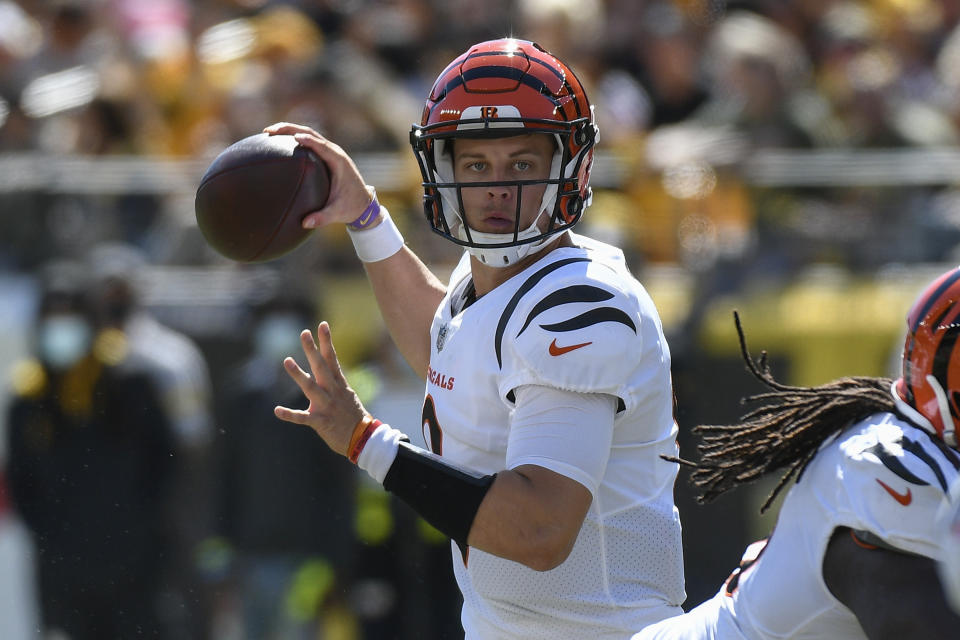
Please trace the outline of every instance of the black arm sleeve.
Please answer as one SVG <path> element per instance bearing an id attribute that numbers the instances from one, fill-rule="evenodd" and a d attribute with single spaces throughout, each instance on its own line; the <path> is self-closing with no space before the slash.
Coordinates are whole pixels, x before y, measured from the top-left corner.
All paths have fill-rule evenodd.
<path id="1" fill-rule="evenodd" d="M 383 486 L 410 506 L 429 523 L 456 542 L 462 553 L 466 552 L 468 534 L 480 505 L 496 475 L 483 475 L 464 468 L 455 466 L 432 453 L 400 441 L 397 456 L 384 479 Z"/>

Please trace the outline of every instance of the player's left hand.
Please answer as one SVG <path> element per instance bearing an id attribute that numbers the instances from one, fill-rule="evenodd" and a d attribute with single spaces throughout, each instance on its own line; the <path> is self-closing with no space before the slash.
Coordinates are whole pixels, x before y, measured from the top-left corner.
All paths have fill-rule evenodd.
<path id="1" fill-rule="evenodd" d="M 349 385 L 340 367 L 332 341 L 329 325 L 324 320 L 318 327 L 318 341 L 314 340 L 312 333 L 307 329 L 300 333 L 301 343 L 309 364 L 310 373 L 305 372 L 291 356 L 284 360 L 284 368 L 310 402 L 307 410 L 296 410 L 280 406 L 275 407 L 275 415 L 282 420 L 293 423 L 308 426 L 318 433 L 332 450 L 342 455 L 347 456 L 350 440 L 355 426 L 362 420 L 366 413 L 357 395 Z"/>

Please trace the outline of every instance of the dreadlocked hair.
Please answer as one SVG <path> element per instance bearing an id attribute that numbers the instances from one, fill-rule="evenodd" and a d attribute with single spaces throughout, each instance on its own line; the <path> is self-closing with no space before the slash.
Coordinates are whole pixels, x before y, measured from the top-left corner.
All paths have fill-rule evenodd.
<path id="1" fill-rule="evenodd" d="M 798 481 L 823 442 L 852 424 L 874 413 L 896 411 L 890 390 L 892 379 L 873 377 L 844 377 L 817 387 L 800 387 L 781 384 L 772 377 L 765 350 L 757 363 L 750 357 L 738 313 L 733 313 L 742 354 L 750 373 L 772 391 L 746 397 L 742 402 L 746 404 L 764 403 L 743 416 L 739 425 L 701 425 L 694 428 L 693 433 L 700 435 L 702 441 L 698 448 L 702 459 L 696 464 L 677 459 L 672 460 L 694 466 L 690 481 L 699 491 L 698 502 L 707 503 L 734 487 L 751 482 L 770 472 L 786 468 L 785 472 L 760 509 L 761 514 L 767 510 L 781 491 L 795 475 Z"/>

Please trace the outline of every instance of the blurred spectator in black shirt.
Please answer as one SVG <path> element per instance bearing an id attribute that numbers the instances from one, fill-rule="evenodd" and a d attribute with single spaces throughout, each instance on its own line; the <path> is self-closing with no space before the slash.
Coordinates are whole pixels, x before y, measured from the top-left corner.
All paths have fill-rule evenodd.
<path id="1" fill-rule="evenodd" d="M 8 415 L 8 476 L 13 503 L 35 540 L 43 627 L 63 631 L 73 640 L 160 636 L 156 607 L 158 577 L 167 552 L 163 516 L 173 452 L 173 436 L 151 379 L 130 352 L 126 336 L 118 330 L 95 337 L 83 268 L 73 264 L 61 264 L 47 271 L 36 320 L 35 358 L 15 368 L 14 393 Z"/>
<path id="2" fill-rule="evenodd" d="M 220 482 L 217 530 L 220 534 L 220 544 L 210 544 L 211 557 L 232 558 L 221 567 L 224 588 L 222 604 L 238 600 L 240 611 L 220 611 L 221 616 L 239 616 L 246 638 L 295 637 L 323 637 L 325 625 L 344 623 L 346 599 L 353 559 L 353 523 L 357 472 L 345 459 L 332 453 L 312 430 L 279 421 L 272 412 L 278 401 L 301 402 L 303 396 L 282 369 L 283 358 L 298 353 L 300 331 L 315 325 L 317 317 L 308 299 L 285 290 L 262 303 L 256 310 L 253 329 L 253 353 L 222 386 L 218 402 Z"/>

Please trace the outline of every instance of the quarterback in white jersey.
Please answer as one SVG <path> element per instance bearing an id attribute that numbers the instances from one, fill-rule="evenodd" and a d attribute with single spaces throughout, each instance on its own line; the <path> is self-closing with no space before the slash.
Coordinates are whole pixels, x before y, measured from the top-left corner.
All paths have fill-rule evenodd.
<path id="1" fill-rule="evenodd" d="M 572 552 L 563 565 L 542 573 L 477 549 L 461 552 L 454 546 L 454 570 L 464 596 L 463 623 L 469 638 L 623 637 L 623 633 L 670 615 L 684 598 L 679 522 L 672 498 L 676 467 L 658 460 L 658 455 L 675 453 L 676 428 L 673 422 L 668 352 L 656 311 L 644 289 L 629 275 L 620 250 L 575 235 L 575 247 L 559 248 L 464 309 L 465 292 L 472 285 L 467 259 L 453 272 L 446 297 L 438 309 L 431 330 L 431 357 L 423 419 L 424 435 L 434 452 L 479 472 L 491 473 L 528 464 L 541 466 L 573 479 L 590 490 L 593 499 Z M 572 406 L 569 423 L 516 424 L 511 415 L 518 396 L 538 393 L 544 388 L 604 394 L 618 406 L 615 420 L 602 424 L 580 423 Z M 628 565 L 619 550 L 635 548 Z"/>
<path id="2" fill-rule="evenodd" d="M 702 459 L 691 478 L 709 500 L 749 477 L 784 467 L 790 469 L 766 505 L 794 472 L 798 479 L 786 496 L 770 539 L 753 544 L 716 596 L 686 614 L 646 627 L 633 640 L 739 640 L 808 639 L 857 640 L 885 638 L 960 638 L 960 617 L 949 608 L 936 571 L 947 550 L 938 515 L 960 473 L 956 431 L 960 417 L 960 353 L 956 349 L 960 326 L 960 268 L 941 275 L 922 293 L 908 314 L 902 376 L 895 381 L 876 378 L 845 378 L 810 390 L 777 384 L 763 364 L 758 368 L 748 357 L 749 368 L 774 391 L 765 395 L 766 405 L 748 414 L 740 427 L 698 427 L 703 438 Z"/>
<path id="3" fill-rule="evenodd" d="M 421 425 L 431 452 L 411 446 L 404 434 L 368 414 L 341 374 L 327 324 L 320 323 L 317 342 L 307 330 L 301 334 L 309 373 L 287 358 L 286 369 L 310 400 L 309 410 L 275 409 L 280 419 L 307 425 L 451 539 L 454 570 L 464 598 L 462 621 L 467 639 L 625 638 L 638 628 L 679 613 L 684 596 L 680 524 L 672 493 L 678 467 L 660 457 L 676 454 L 670 355 L 656 309 L 642 286 L 630 275 L 621 250 L 571 233 L 591 199 L 589 180 L 598 131 L 583 86 L 569 67 L 534 43 L 509 38 L 476 44 L 441 71 L 409 139 L 423 174 L 424 211 L 433 231 L 466 249 L 447 286 L 436 279 L 409 249 L 346 153 L 309 128 L 282 123 L 266 129 L 272 134 L 293 134 L 332 169 L 331 197 L 325 208 L 304 218 L 308 227 L 345 221 L 393 339 L 412 367 L 427 381 Z"/>

